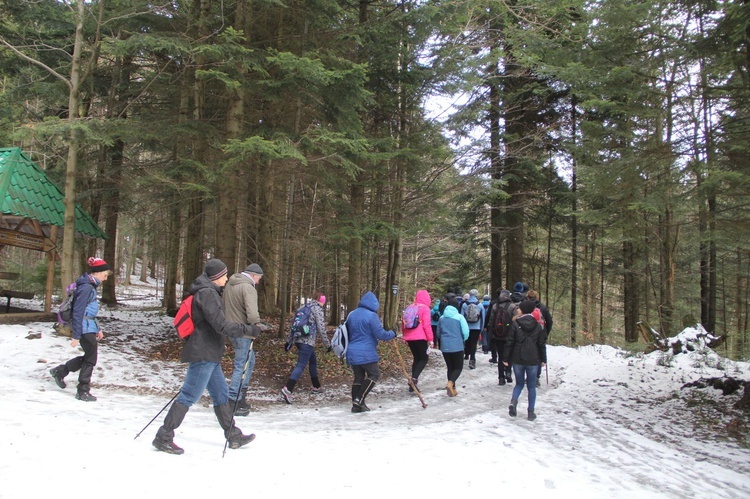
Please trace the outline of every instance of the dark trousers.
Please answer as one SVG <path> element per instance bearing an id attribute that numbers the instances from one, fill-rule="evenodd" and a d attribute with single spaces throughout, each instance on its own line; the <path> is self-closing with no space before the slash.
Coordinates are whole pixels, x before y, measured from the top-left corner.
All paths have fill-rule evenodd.
<path id="1" fill-rule="evenodd" d="M 465 341 L 464 346 L 464 354 L 469 356 L 470 360 L 475 360 L 478 339 L 481 331 L 479 330 L 473 330 L 469 329 L 469 338 Z"/>
<path id="2" fill-rule="evenodd" d="M 446 364 L 447 374 L 447 379 L 454 382 L 458 379 L 463 369 L 464 360 L 463 357 L 463 352 L 460 351 L 456 352 L 443 352 L 443 356 Z"/>
<path id="3" fill-rule="evenodd" d="M 77 390 L 80 392 L 89 392 L 91 379 L 93 373 L 93 369 L 97 362 L 98 356 L 98 343 L 95 333 L 82 334 L 79 343 L 85 353 L 66 362 L 60 372 L 63 378 L 71 372 L 75 372 L 79 371 L 78 385 Z"/>
<path id="4" fill-rule="evenodd" d="M 427 353 L 428 343 L 426 340 L 415 340 L 407 342 L 413 356 L 412 372 L 411 374 L 412 378 L 417 379 L 428 363 L 429 357 Z"/>
<path id="5" fill-rule="evenodd" d="M 361 385 L 365 378 L 371 379 L 374 382 L 378 380 L 380 376 L 379 364 L 376 362 L 372 363 L 357 365 L 353 365 L 351 366 L 354 377 L 353 384 L 357 385 Z"/>

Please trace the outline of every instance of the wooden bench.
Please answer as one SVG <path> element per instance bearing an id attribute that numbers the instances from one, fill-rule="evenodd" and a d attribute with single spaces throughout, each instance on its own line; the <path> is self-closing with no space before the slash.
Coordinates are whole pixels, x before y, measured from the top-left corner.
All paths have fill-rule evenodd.
<path id="1" fill-rule="evenodd" d="M 11 290 L 2 290 L 0 293 L 0 297 L 4 297 L 7 298 L 6 310 L 6 314 L 10 312 L 10 306 L 11 298 L 30 299 L 34 299 L 34 293 L 32 292 L 17 291 Z"/>

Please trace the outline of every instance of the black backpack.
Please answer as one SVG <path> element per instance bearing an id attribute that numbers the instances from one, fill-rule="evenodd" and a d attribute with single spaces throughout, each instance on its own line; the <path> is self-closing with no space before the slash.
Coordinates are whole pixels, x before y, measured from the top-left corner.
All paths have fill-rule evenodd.
<path id="1" fill-rule="evenodd" d="M 506 303 L 497 303 L 491 332 L 495 340 L 506 340 L 512 326 L 512 320 L 515 310 L 515 305 L 506 301 Z"/>
<path id="2" fill-rule="evenodd" d="M 536 342 L 537 336 L 534 331 L 530 332 L 523 331 L 519 327 L 519 333 L 517 333 L 516 342 L 516 348 L 518 352 L 518 356 L 519 360 L 522 365 L 531 365 L 538 364 L 539 358 L 538 350 Z"/>

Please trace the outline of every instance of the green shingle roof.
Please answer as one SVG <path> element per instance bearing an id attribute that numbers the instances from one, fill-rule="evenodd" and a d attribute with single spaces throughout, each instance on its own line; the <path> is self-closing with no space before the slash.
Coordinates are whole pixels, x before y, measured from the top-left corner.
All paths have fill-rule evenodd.
<path id="1" fill-rule="evenodd" d="M 41 222 L 39 223 L 64 227 L 64 194 L 55 184 L 50 181 L 44 171 L 18 148 L 0 148 L 0 213 L 28 218 Z M 76 204 L 76 234 L 97 238 L 107 239 L 106 235 L 89 214 Z"/>

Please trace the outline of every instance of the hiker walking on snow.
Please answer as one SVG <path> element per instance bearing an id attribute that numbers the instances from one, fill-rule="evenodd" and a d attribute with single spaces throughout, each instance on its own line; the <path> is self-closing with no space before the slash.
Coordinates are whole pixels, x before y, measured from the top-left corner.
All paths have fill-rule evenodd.
<path id="1" fill-rule="evenodd" d="M 553 319 L 551 314 L 547 306 L 540 302 L 538 292 L 534 290 L 529 290 L 527 294 L 527 300 L 535 304 L 536 309 L 538 310 L 545 330 L 545 341 L 548 339 L 552 329 Z M 536 381 L 536 386 L 538 387 L 542 386 L 540 381 L 542 370 L 542 365 L 539 363 Z M 539 318 L 536 319 L 540 322 Z"/>
<path id="2" fill-rule="evenodd" d="M 195 330 L 187 338 L 183 347 L 181 361 L 189 364 L 181 390 L 168 412 L 152 443 L 155 448 L 161 451 L 173 454 L 183 454 L 184 450 L 173 442 L 175 431 L 181 424 L 191 405 L 197 402 L 207 388 L 214 405 L 214 411 L 230 448 L 236 449 L 249 443 L 255 438 L 255 434 L 245 435 L 234 425 L 233 408 L 229 401 L 229 389 L 220 363 L 225 351 L 225 337 L 243 337 L 253 340 L 259 335 L 259 329 L 256 325 L 231 322 L 226 318 L 221 293 L 227 281 L 227 267 L 221 260 L 212 259 L 207 262 L 203 273 L 194 280 L 190 287 L 189 293 L 193 295 L 192 314 Z"/>
<path id="3" fill-rule="evenodd" d="M 326 332 L 323 306 L 326 302 L 326 296 L 316 289 L 311 298 L 305 305 L 310 308 L 310 314 L 308 319 L 309 333 L 298 335 L 291 331 L 287 342 L 294 344 L 298 351 L 298 360 L 285 385 L 281 390 L 281 395 L 284 401 L 291 405 L 292 401 L 292 393 L 305 368 L 309 365 L 309 372 L 312 384 L 312 394 L 322 393 L 322 387 L 319 379 L 317 358 L 314 349 L 317 338 L 321 338 L 329 352 L 331 348 L 331 344 Z"/>
<path id="4" fill-rule="evenodd" d="M 439 322 L 437 330 L 437 336 L 440 342 L 440 347 L 446 364 L 447 376 L 447 382 L 446 389 L 448 396 L 453 397 L 457 395 L 457 391 L 455 387 L 456 382 L 462 371 L 463 367 L 464 342 L 469 338 L 469 327 L 465 319 L 458 311 L 458 301 L 456 297 L 452 297 L 449 301 Z"/>
<path id="5" fill-rule="evenodd" d="M 349 314 L 347 321 L 349 340 L 346 356 L 347 363 L 352 366 L 353 380 L 351 395 L 353 404 L 351 412 L 356 413 L 365 412 L 371 410 L 365 403 L 366 398 L 380 377 L 379 360 L 377 349 L 377 342 L 391 340 L 396 337 L 395 331 L 386 331 L 383 327 L 377 312 L 379 308 L 379 302 L 375 294 L 368 290 L 362 297 L 356 309 Z"/>
<path id="6" fill-rule="evenodd" d="M 403 335 L 403 339 L 409 347 L 413 357 L 411 373 L 412 381 L 416 387 L 419 376 L 426 366 L 429 360 L 428 349 L 434 346 L 433 337 L 433 333 L 431 325 L 431 311 L 430 307 L 431 299 L 428 291 L 423 289 L 417 291 L 413 305 L 417 307 L 418 313 L 418 324 L 413 328 L 408 328 L 404 324 Z M 409 384 L 409 391 L 415 390 Z"/>
<path id="7" fill-rule="evenodd" d="M 261 319 L 259 314 L 257 286 L 263 277 L 263 270 L 259 264 L 253 263 L 242 272 L 233 274 L 228 280 L 223 292 L 223 298 L 227 319 L 233 322 L 244 324 L 261 325 Z M 244 337 L 230 337 L 234 350 L 234 364 L 229 386 L 229 398 L 232 402 L 237 401 L 234 416 L 247 416 L 251 408 L 246 399 L 249 384 L 256 360 L 255 349 L 251 350 L 252 340 Z"/>
<path id="8" fill-rule="evenodd" d="M 515 384 L 509 409 L 510 416 L 516 417 L 518 400 L 525 384 L 528 390 L 528 420 L 532 421 L 536 419 L 535 411 L 536 389 L 536 374 L 539 364 L 544 365 L 546 361 L 546 335 L 543 328 L 532 314 L 535 307 L 531 301 L 523 300 L 519 306 L 521 315 L 515 319 L 505 346 L 503 359 L 510 359 L 502 363 L 507 366 L 511 362 L 515 378 Z"/>
<path id="9" fill-rule="evenodd" d="M 512 368 L 508 365 L 509 359 L 504 356 L 504 351 L 509 334 L 517 314 L 517 304 L 512 303 L 511 299 L 511 295 L 508 290 L 502 289 L 499 294 L 497 301 L 492 308 L 488 327 L 491 337 L 491 347 L 493 359 L 497 355 L 496 361 L 498 364 L 498 384 L 501 385 L 512 382 Z"/>
<path id="10" fill-rule="evenodd" d="M 98 399 L 90 393 L 90 384 L 94 367 L 97 363 L 98 353 L 98 341 L 104 337 L 96 318 L 99 308 L 97 297 L 97 288 L 111 273 L 109 265 L 102 259 L 91 257 L 87 260 L 88 272 L 80 276 L 76 281 L 72 310 L 72 335 L 71 346 L 76 347 L 80 344 L 85 354 L 76 357 L 50 370 L 51 375 L 58 386 L 62 388 L 67 387 L 64 379 L 69 373 L 79 371 L 76 399 L 84 401 L 94 401 Z"/>
<path id="11" fill-rule="evenodd" d="M 485 310 L 478 298 L 478 290 L 472 288 L 461 306 L 461 314 L 465 318 L 469 328 L 469 337 L 465 344 L 464 359 L 468 355 L 470 369 L 475 369 L 476 365 L 476 357 L 477 343 L 485 322 Z"/>

